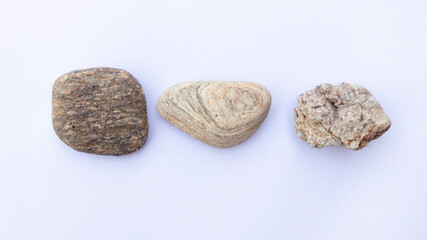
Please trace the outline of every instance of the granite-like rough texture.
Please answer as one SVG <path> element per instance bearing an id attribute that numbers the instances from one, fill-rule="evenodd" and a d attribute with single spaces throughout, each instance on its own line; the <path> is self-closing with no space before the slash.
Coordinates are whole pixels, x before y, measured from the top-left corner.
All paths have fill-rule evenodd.
<path id="1" fill-rule="evenodd" d="M 70 147 L 78 151 L 103 155 L 113 155 L 117 156 L 131 153 L 141 148 L 146 141 L 148 133 L 148 126 L 145 95 L 139 82 L 129 73 L 123 70 L 110 68 L 93 68 L 89 69 L 74 71 L 66 74 L 57 79 L 53 87 L 53 109 L 52 113 L 54 129 L 59 138 Z"/>
<path id="2" fill-rule="evenodd" d="M 343 83 L 338 86 L 333 86 L 325 83 L 310 91 L 306 92 L 298 97 L 298 104 L 294 112 L 295 120 L 295 126 L 298 137 L 307 142 L 311 147 L 321 148 L 327 145 L 338 146 L 343 145 L 352 150 L 359 150 L 366 146 L 370 141 L 379 137 L 390 128 L 391 122 L 387 115 L 379 104 L 368 90 L 359 86 L 347 83 Z"/>
<path id="3" fill-rule="evenodd" d="M 234 146 L 248 139 L 260 126 L 268 114 L 271 103 L 271 97 L 267 89 L 258 84 L 246 82 L 220 82 L 211 81 L 207 82 L 189 82 L 176 85 L 166 90 L 160 98 L 157 104 L 157 108 L 160 115 L 170 123 L 180 129 L 197 139 L 205 143 L 218 148 L 226 148 Z"/>

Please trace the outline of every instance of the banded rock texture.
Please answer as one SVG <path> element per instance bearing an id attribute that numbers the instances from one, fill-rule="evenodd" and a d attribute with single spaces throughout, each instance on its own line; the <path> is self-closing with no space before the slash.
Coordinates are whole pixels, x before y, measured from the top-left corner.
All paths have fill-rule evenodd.
<path id="1" fill-rule="evenodd" d="M 222 82 L 208 81 L 206 82 L 189 82 L 176 85 L 166 90 L 160 98 L 157 104 L 157 108 L 160 115 L 166 120 L 173 125 L 199 140 L 205 143 L 218 148 L 226 148 L 234 146 L 248 139 L 259 127 L 265 119 L 268 114 L 271 103 L 271 97 L 269 91 L 261 85 L 248 82 Z"/>
<path id="2" fill-rule="evenodd" d="M 92 68 L 90 69 L 74 71 L 66 74 L 57 79 L 53 88 L 53 109 L 52 113 L 54 129 L 59 138 L 70 147 L 78 151 L 104 155 L 123 155 L 131 153 L 141 148 L 146 141 L 148 133 L 148 126 L 145 95 L 139 82 L 129 73 L 123 70 L 110 68 Z"/>
<path id="3" fill-rule="evenodd" d="M 321 148 L 327 145 L 338 146 L 345 145 L 348 149 L 359 150 L 366 146 L 370 141 L 379 137 L 390 128 L 391 122 L 386 114 L 380 105 L 369 91 L 362 87 L 348 83 L 344 83 L 338 86 L 334 86 L 325 83 L 316 87 L 316 88 L 303 94 L 298 97 L 298 104 L 294 112 L 295 120 L 295 126 L 298 137 L 307 142 L 311 147 Z"/>

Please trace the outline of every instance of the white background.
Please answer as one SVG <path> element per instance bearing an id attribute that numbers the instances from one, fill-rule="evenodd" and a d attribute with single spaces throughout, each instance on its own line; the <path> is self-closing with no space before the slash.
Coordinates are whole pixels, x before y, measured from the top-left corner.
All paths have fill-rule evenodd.
<path id="1" fill-rule="evenodd" d="M 427 2 L 423 0 L 321 0 L 249 1 L 245 0 L 187 1 L 158 0 L 146 1 L 92 1 L 84 0 L 62 1 L 2 1 L 0 8 L 0 67 L 0 240 L 135 239 L 233 239 L 256 240 L 309 239 L 427 239 L 426 79 L 427 74 Z M 100 66 L 122 68 L 134 75 L 141 83 L 146 93 L 150 128 L 148 141 L 140 151 L 124 157 L 106 157 L 77 152 L 64 145 L 54 133 L 51 122 L 51 92 L 54 81 L 61 75 L 73 70 Z M 229 149 L 216 149 L 200 142 L 170 125 L 158 115 L 155 105 L 163 90 L 177 83 L 197 80 L 250 81 L 262 84 L 270 90 L 274 101 L 269 116 L 259 130 L 247 142 Z M 323 82 L 338 84 L 345 81 L 361 85 L 370 90 L 386 111 L 393 123 L 390 130 L 363 150 L 356 152 L 337 147 L 313 149 L 296 137 L 293 125 L 293 112 L 298 95 Z"/>

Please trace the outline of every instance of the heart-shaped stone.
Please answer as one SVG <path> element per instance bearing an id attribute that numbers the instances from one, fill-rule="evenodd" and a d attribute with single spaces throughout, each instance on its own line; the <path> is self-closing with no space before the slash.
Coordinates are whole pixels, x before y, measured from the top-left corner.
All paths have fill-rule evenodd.
<path id="1" fill-rule="evenodd" d="M 160 115 L 168 122 L 199 140 L 205 143 L 218 148 L 225 148 L 234 146 L 248 139 L 259 127 L 265 119 L 268 114 L 271 104 L 271 97 L 269 91 L 259 84 L 247 82 L 226 82 L 207 81 L 203 82 L 191 82 L 178 84 L 166 90 L 160 98 L 157 104 L 157 108 Z"/>

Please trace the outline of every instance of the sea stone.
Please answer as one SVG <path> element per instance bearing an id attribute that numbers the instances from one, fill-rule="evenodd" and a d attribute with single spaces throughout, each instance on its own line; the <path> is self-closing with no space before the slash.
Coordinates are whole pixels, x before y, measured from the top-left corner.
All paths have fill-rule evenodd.
<path id="1" fill-rule="evenodd" d="M 53 89 L 53 127 L 59 138 L 70 147 L 78 151 L 104 155 L 123 155 L 131 153 L 141 148 L 146 141 L 148 133 L 148 126 L 145 95 L 139 82 L 129 73 L 123 70 L 110 68 L 92 68 L 90 69 L 74 71 L 63 75 L 56 80 Z"/>
<path id="2" fill-rule="evenodd" d="M 366 146 L 370 141 L 379 137 L 390 128 L 391 122 L 387 115 L 379 104 L 368 90 L 359 86 L 347 83 L 343 83 L 339 86 L 335 86 L 325 83 L 310 91 L 306 92 L 298 97 L 298 104 L 294 112 L 295 120 L 295 126 L 298 137 L 307 142 L 311 147 L 321 148 L 327 145 L 338 146 L 345 145 L 348 149 L 359 150 Z"/>
<path id="3" fill-rule="evenodd" d="M 271 103 L 271 97 L 267 89 L 258 84 L 247 82 L 221 82 L 209 81 L 207 82 L 189 82 L 176 85 L 166 90 L 160 98 L 157 104 L 157 108 L 160 115 L 166 120 L 173 125 L 199 140 L 205 143 L 218 148 L 226 148 L 234 146 L 246 140 L 256 131 L 265 119 L 268 114 Z"/>

